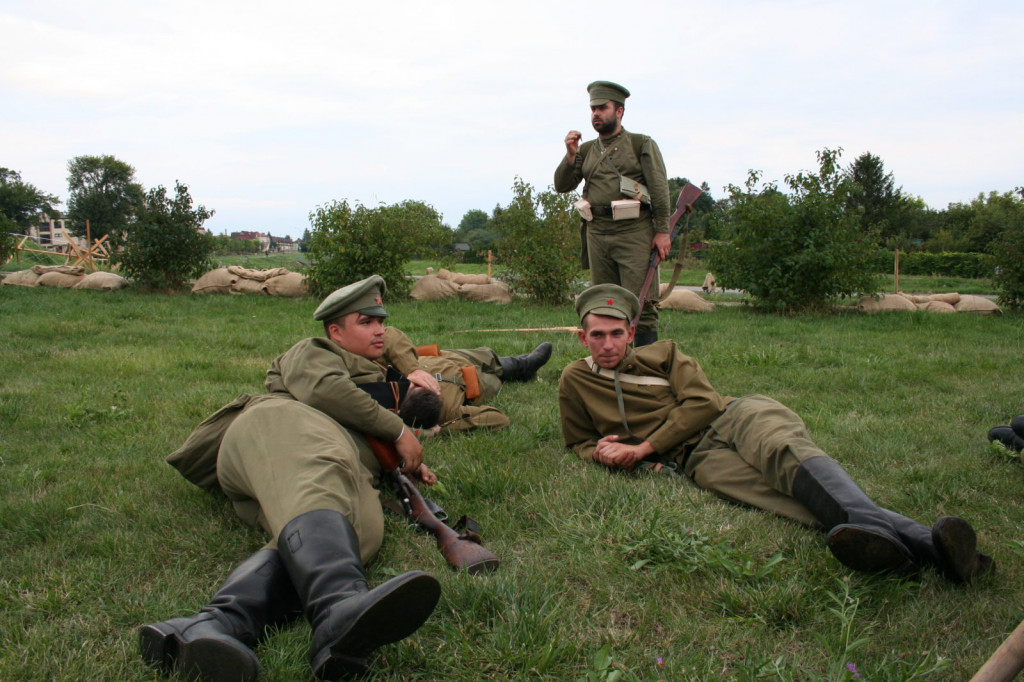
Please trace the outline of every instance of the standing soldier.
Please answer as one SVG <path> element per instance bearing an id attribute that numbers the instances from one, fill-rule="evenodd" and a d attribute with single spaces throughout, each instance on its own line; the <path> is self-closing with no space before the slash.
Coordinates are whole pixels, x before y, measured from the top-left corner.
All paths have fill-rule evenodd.
<path id="1" fill-rule="evenodd" d="M 599 138 L 581 144 L 582 134 L 572 129 L 565 138 L 566 153 L 554 174 L 554 187 L 558 193 L 574 191 L 585 180 L 582 194 L 584 202 L 579 208 L 584 220 L 583 241 L 584 267 L 590 267 L 592 284 L 617 284 L 639 295 L 649 267 L 651 250 L 657 248 L 662 260 L 667 258 L 671 246 L 669 220 L 672 213 L 666 169 L 660 150 L 651 137 L 626 131 L 621 125 L 625 99 L 631 94 L 623 86 L 607 81 L 595 81 L 588 86 L 593 127 Z M 636 346 L 648 345 L 658 339 L 658 287 L 653 287 L 640 317 L 635 338 Z M 613 212 L 612 202 L 630 198 L 640 199 L 640 204 L 631 211 Z"/>

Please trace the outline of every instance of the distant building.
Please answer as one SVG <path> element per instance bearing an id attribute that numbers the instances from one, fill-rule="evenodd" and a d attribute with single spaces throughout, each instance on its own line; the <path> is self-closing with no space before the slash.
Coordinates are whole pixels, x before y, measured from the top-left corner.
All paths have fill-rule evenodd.
<path id="1" fill-rule="evenodd" d="M 259 251 L 265 253 L 272 252 L 298 252 L 298 243 L 288 237 L 275 237 L 267 233 L 261 233 L 253 231 L 240 231 L 231 233 L 229 237 L 236 240 L 253 240 L 259 243 Z"/>
<path id="2" fill-rule="evenodd" d="M 37 223 L 29 228 L 27 236 L 42 246 L 52 247 L 57 251 L 64 253 L 69 252 L 71 242 L 83 249 L 88 248 L 84 238 L 72 236 L 66 227 L 66 219 L 58 218 L 54 219 L 45 214 L 41 214 Z"/>

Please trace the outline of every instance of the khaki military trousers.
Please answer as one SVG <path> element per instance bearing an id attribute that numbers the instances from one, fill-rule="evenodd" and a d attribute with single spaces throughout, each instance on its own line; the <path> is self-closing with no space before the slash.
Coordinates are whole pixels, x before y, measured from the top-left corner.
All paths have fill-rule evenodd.
<path id="1" fill-rule="evenodd" d="M 269 532 L 273 538 L 267 547 L 275 547 L 278 534 L 289 521 L 306 512 L 327 509 L 341 512 L 355 529 L 363 562 L 368 563 L 379 549 L 383 538 L 384 518 L 378 491 L 373 485 L 378 466 L 364 438 L 352 434 L 322 412 L 297 401 L 282 398 L 259 402 L 246 409 L 226 431 L 218 454 L 217 475 L 221 487 L 242 519 Z"/>
<path id="2" fill-rule="evenodd" d="M 486 346 L 473 349 L 459 349 L 443 352 L 447 357 L 462 362 L 461 358 L 467 360 L 469 364 L 474 365 L 478 371 L 477 375 L 481 393 L 479 397 L 474 400 L 474 404 L 481 404 L 497 395 L 502 385 L 500 377 L 502 371 L 498 357 L 494 351 Z"/>
<path id="3" fill-rule="evenodd" d="M 639 295 L 650 266 L 651 247 L 654 235 L 652 220 L 648 219 L 625 231 L 608 234 L 596 233 L 591 229 L 586 233 L 592 284 L 613 283 Z M 660 298 L 659 275 L 655 275 L 638 323 L 638 331 L 656 331 L 658 327 L 658 311 L 656 305 Z"/>
<path id="4" fill-rule="evenodd" d="M 802 462 L 811 457 L 826 455 L 811 440 L 803 420 L 791 410 L 777 401 L 761 395 L 752 395 L 734 400 L 712 424 L 686 460 L 684 472 L 700 486 L 730 500 L 772 512 L 810 526 L 817 520 L 805 507 L 791 496 L 793 479 Z"/>

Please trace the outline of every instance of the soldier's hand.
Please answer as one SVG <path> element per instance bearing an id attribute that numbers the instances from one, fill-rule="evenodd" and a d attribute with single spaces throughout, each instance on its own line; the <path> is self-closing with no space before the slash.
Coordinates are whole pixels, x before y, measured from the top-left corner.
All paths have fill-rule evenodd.
<path id="1" fill-rule="evenodd" d="M 656 232 L 652 241 L 652 249 L 658 249 L 659 257 L 662 261 L 667 260 L 671 246 L 671 242 L 669 233 L 661 232 Z"/>
<path id="2" fill-rule="evenodd" d="M 574 163 L 579 150 L 579 145 L 582 138 L 582 133 L 572 129 L 566 136 L 565 141 L 567 159 L 572 163 Z"/>
<path id="3" fill-rule="evenodd" d="M 601 438 L 598 442 L 594 454 L 594 460 L 609 467 L 630 470 L 641 460 L 655 452 L 649 442 L 645 441 L 639 445 L 630 445 L 619 442 L 618 435 L 612 435 Z"/>
<path id="4" fill-rule="evenodd" d="M 423 462 L 416 473 L 416 475 L 425 485 L 432 486 L 438 481 L 436 474 Z"/>
<path id="5" fill-rule="evenodd" d="M 413 384 L 421 387 L 435 394 L 440 394 L 440 385 L 434 376 L 422 369 L 416 369 L 408 374 L 406 378 Z"/>
<path id="6" fill-rule="evenodd" d="M 405 428 L 400 438 L 395 443 L 396 450 L 403 464 L 401 471 L 407 475 L 412 475 L 418 470 L 422 463 L 423 457 L 423 451 L 421 443 L 411 429 Z"/>

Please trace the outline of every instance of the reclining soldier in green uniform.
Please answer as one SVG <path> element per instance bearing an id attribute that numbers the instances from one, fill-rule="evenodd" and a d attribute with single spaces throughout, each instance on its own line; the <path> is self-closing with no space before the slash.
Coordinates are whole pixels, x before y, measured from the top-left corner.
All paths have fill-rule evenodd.
<path id="1" fill-rule="evenodd" d="M 542 343 L 529 353 L 517 356 L 499 356 L 489 347 L 455 350 L 440 350 L 435 346 L 414 346 L 405 334 L 393 327 L 386 327 L 384 337 L 384 354 L 381 361 L 387 363 L 387 371 L 382 380 L 368 381 L 356 380 L 357 384 L 388 409 L 395 410 L 408 391 L 418 387 L 404 376 L 402 369 L 414 368 L 424 370 L 435 378 L 439 385 L 443 408 L 440 431 L 463 431 L 479 428 L 501 429 L 509 425 L 508 417 L 495 407 L 484 404 L 498 393 L 503 383 L 530 381 L 551 356 L 552 347 L 549 342 Z"/>
<path id="2" fill-rule="evenodd" d="M 384 380 L 388 364 L 398 369 L 412 385 L 440 394 L 438 379 L 418 366 L 412 344 L 389 347 L 385 339 L 384 280 L 376 275 L 333 292 L 316 310 L 313 317 L 324 322 L 327 338 L 305 338 L 273 361 L 266 378 L 267 396 L 244 395 L 203 422 L 169 461 L 198 486 L 221 489 L 242 519 L 267 531 L 273 540 L 234 570 L 208 604 L 196 615 L 143 626 L 138 633 L 145 661 L 195 680 L 254 681 L 260 668 L 252 648 L 264 639 L 267 628 L 283 624 L 304 612 L 312 628 L 311 666 L 316 679 L 331 680 L 365 671 L 372 650 L 413 634 L 431 614 L 441 594 L 438 581 L 423 571 L 409 571 L 369 590 L 363 568 L 375 555 L 383 541 L 384 517 L 376 482 L 382 471 L 364 436 L 394 442 L 406 473 L 434 480 L 422 463 L 422 445 L 398 415 L 377 402 L 357 384 Z M 528 376 L 531 370 L 521 359 L 506 359 L 504 379 Z"/>
<path id="3" fill-rule="evenodd" d="M 564 442 L 581 457 L 615 469 L 629 470 L 654 463 L 675 467 L 702 487 L 725 498 L 782 515 L 827 532 L 827 546 L 841 563 L 856 570 L 911 576 L 922 566 L 933 566 L 952 581 L 964 582 L 994 569 L 993 559 L 977 551 L 974 529 L 962 518 L 942 516 L 932 528 L 874 504 L 838 463 L 813 444 L 801 419 L 784 405 L 764 396 L 752 395 L 736 399 L 720 395 L 711 385 L 696 361 L 680 352 L 673 341 L 665 340 L 633 350 L 630 323 L 640 309 L 636 295 L 618 286 L 604 283 L 582 292 L 575 305 L 581 321 L 580 340 L 591 355 L 564 368 L 559 383 L 559 404 Z"/>

